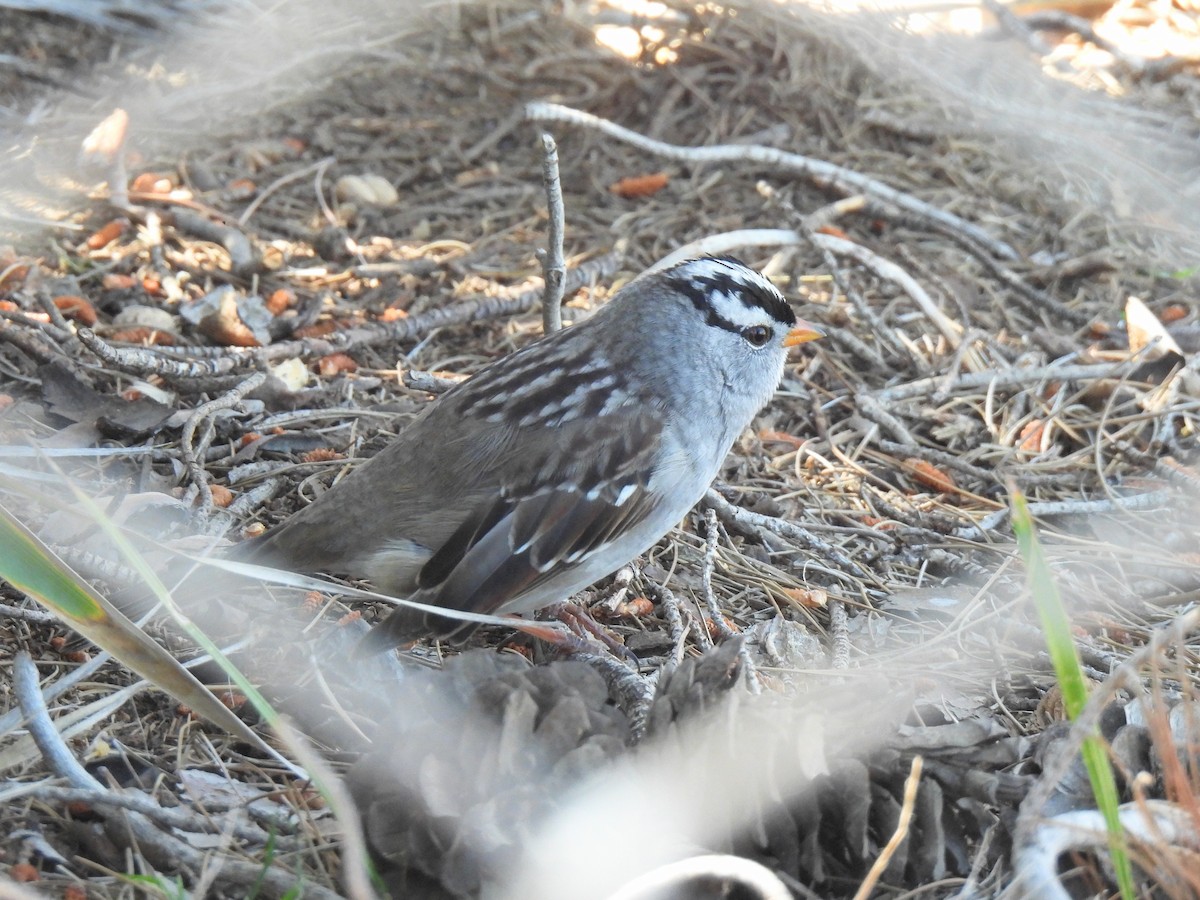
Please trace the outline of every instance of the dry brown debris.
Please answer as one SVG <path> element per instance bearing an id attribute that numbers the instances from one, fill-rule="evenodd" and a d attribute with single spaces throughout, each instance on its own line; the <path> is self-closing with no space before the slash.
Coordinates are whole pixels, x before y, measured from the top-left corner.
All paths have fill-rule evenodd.
<path id="1" fill-rule="evenodd" d="M 1198 409 L 1191 358 L 1200 346 L 1192 259 L 1167 205 L 1146 210 L 1077 190 L 1076 169 L 1053 158 L 1034 162 L 975 110 L 894 69 L 873 34 L 787 5 L 673 7 L 661 23 L 633 22 L 633 60 L 600 45 L 585 13 L 518 2 L 467 6 L 380 51 L 346 59 L 323 89 L 278 104 L 232 135 L 197 133 L 185 149 L 135 120 L 108 193 L 71 196 L 70 228 L 0 247 L 0 424 L 6 444 L 112 442 L 149 448 L 139 468 L 70 460 L 62 465 L 106 498 L 154 496 L 154 538 L 250 532 L 280 519 L 427 402 L 439 379 L 414 380 L 412 369 L 464 375 L 535 337 L 545 210 L 535 129 L 519 115 L 529 100 L 562 103 L 679 148 L 763 144 L 853 170 L 983 230 L 1017 258 L 991 252 L 968 234 L 871 194 L 844 198 L 828 179 L 756 162 L 709 165 L 680 155 L 659 159 L 587 127 L 555 125 L 567 215 L 568 318 L 680 245 L 716 233 L 764 226 L 793 232 L 788 246 L 745 250 L 830 337 L 790 368 L 778 398 L 737 447 L 708 505 L 721 525 L 712 532 L 695 516 L 595 599 L 647 673 L 669 672 L 735 631 L 738 651 L 721 671 L 746 690 L 798 696 L 882 670 L 904 697 L 884 742 L 842 756 L 808 803 L 754 806 L 758 826 L 720 840 L 832 895 L 850 895 L 889 837 L 913 754 L 928 756 L 915 841 L 887 869 L 883 883 L 908 890 L 943 878 L 947 896 L 969 875 L 1002 885 L 1012 816 L 1040 765 L 1026 738 L 1044 738 L 1053 680 L 1026 599 L 1004 506 L 1010 482 L 1032 498 L 1089 674 L 1099 681 L 1200 592 L 1196 515 Z M 374 703 L 363 700 L 341 668 L 359 613 L 325 597 L 280 608 L 266 598 L 207 597 L 229 638 L 267 631 L 268 643 L 243 662 L 285 709 L 320 708 L 304 725 L 333 754 L 358 754 L 396 677 L 382 662 Z M 326 813 L 301 798 L 292 773 L 241 754 L 150 693 L 80 735 L 96 742 L 99 729 L 168 774 L 147 790 L 178 803 L 181 779 L 221 761 L 248 807 L 262 799 L 289 827 L 280 845 L 314 891 L 338 892 L 338 854 Z M 124 844 L 140 846 L 137 866 L 196 878 L 204 861 L 177 820 L 69 814 L 51 792 L 5 806 L 4 825 L 38 830 L 49 844 L 125 872 Z M 1165 111 L 1195 139 L 1195 65 L 1170 72 L 1104 70 L 1159 137 Z M 1195 810 L 1195 760 L 1174 763 L 1171 731 L 1148 715 L 1121 742 L 1154 744 L 1153 782 L 1122 781 L 1129 797 L 1142 790 Z M 120 884 L 52 860 L 29 838 L 8 841 L 10 872 L 64 885 L 81 877 L 93 896 L 120 896 Z M 72 563 L 120 583 L 48 489 L 26 512 L 47 538 L 73 547 Z M 1169 708 L 1190 709 L 1197 676 L 1195 645 L 1180 635 L 1166 660 L 1145 660 Z M 65 649 L 5 591 L 4 645 L 29 647 L 58 680 Z M 635 736 L 672 704 L 668 678 L 655 708 L 637 671 L 611 678 Z M 1122 315 L 1133 295 L 1177 344 L 1172 356 L 1132 346 Z M 268 854 L 264 835 L 247 831 L 220 888 L 228 894 Z M 439 830 L 404 821 L 404 852 L 431 840 L 451 842 L 481 823 L 446 819 Z M 457 844 L 421 860 L 422 879 L 475 886 L 476 868 L 444 875 Z M 35 786 L 46 776 L 29 753 L 5 776 Z M 62 695 L 62 713 L 98 702 L 90 681 Z M 498 719 L 537 732 L 522 710 L 504 709 Z M 844 844 L 842 857 L 812 836 L 823 828 Z M 437 803 L 435 778 L 420 785 L 423 804 Z M 483 817 L 489 800 L 471 795 L 468 813 Z M 778 762 L 764 749 L 746 768 Z M 190 814 L 216 801 L 188 796 Z M 111 664 L 97 682 L 126 678 Z M 53 22 L 37 25 L 64 46 Z"/>

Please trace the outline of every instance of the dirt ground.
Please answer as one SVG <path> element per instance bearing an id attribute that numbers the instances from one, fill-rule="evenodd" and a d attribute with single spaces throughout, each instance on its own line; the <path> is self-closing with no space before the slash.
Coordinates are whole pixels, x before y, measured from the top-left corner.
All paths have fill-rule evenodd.
<path id="1" fill-rule="evenodd" d="M 68 563 L 118 596 L 138 582 L 64 489 L 64 474 L 147 541 L 147 556 L 240 540 L 287 517 L 446 387 L 540 334 L 541 265 L 548 224 L 539 130 L 556 137 L 566 213 L 567 319 L 584 315 L 645 267 L 695 240 L 753 228 L 721 247 L 769 273 L 798 310 L 830 333 L 791 363 L 777 398 L 739 442 L 705 503 L 644 557 L 579 598 L 627 646 L 628 659 L 594 644 L 568 661 L 508 629 L 484 629 L 466 652 L 428 646 L 371 667 L 347 662 L 350 639 L 383 608 L 331 593 L 211 589 L 186 609 L 317 748 L 308 757 L 207 662 L 199 675 L 291 760 L 287 764 L 223 735 L 45 616 L 31 599 L 2 587 L 0 668 L 12 673 L 18 649 L 30 652 L 64 743 L 107 787 L 67 789 L 23 724 L 29 715 L 7 683 L 0 735 L 1 860 L 9 877 L 50 896 L 368 896 L 355 878 L 355 819 L 393 896 L 607 896 L 636 873 L 702 849 L 756 862 L 794 896 L 1054 896 L 1109 895 L 1104 837 L 1088 819 L 1065 856 L 1060 819 L 1095 806 L 1077 754 L 1097 726 L 1113 761 L 1128 829 L 1154 823 L 1132 850 L 1141 896 L 1197 897 L 1198 776 L 1196 466 L 1200 145 L 1200 10 L 1192 0 L 1127 0 L 1011 10 L 974 35 L 937 31 L 979 10 L 897 20 L 776 4 L 563 7 L 526 2 L 377 7 L 363 0 L 334 16 L 316 4 L 167 7 L 95 26 L 68 17 L 1 11 L 0 103 L 9 140 L 0 188 L 0 425 L 7 448 L 117 447 L 110 456 L 6 457 L 4 502 Z M 1008 513 L 1013 487 L 1027 495 L 1093 696 L 1082 724 L 1069 723 Z M 186 660 L 202 654 L 167 616 L 146 627 Z M 313 785 L 325 770 L 346 777 L 357 815 Z"/>

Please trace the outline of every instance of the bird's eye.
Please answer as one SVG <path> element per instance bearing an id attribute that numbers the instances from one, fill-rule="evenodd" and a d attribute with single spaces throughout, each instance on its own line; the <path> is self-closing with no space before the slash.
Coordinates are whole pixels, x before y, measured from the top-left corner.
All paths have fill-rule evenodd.
<path id="1" fill-rule="evenodd" d="M 750 344 L 756 347 L 763 347 L 769 342 L 773 335 L 772 329 L 767 326 L 761 325 L 748 327 L 742 330 L 741 334 Z"/>

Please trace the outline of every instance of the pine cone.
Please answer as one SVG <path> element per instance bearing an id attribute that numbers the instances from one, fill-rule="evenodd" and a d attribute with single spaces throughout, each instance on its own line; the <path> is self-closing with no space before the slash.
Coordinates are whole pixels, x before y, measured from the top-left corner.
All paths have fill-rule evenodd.
<path id="1" fill-rule="evenodd" d="M 587 665 L 568 661 L 533 667 L 519 657 L 477 650 L 449 660 L 443 670 L 419 673 L 408 680 L 395 700 L 393 718 L 379 729 L 373 750 L 351 771 L 350 784 L 365 820 L 365 830 L 396 896 L 463 897 L 476 895 L 485 883 L 503 878 L 507 869 L 516 863 L 523 843 L 556 807 L 559 796 L 624 752 L 630 729 L 623 713 L 609 702 L 605 681 Z"/>

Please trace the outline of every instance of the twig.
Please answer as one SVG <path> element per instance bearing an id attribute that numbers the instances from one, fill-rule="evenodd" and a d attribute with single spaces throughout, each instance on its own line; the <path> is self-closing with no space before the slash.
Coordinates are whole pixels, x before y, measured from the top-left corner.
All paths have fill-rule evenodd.
<path id="1" fill-rule="evenodd" d="M 677 598 L 669 590 L 660 587 L 655 591 L 647 591 L 657 593 L 658 604 L 668 628 L 668 632 L 672 642 L 672 651 L 670 660 L 665 669 L 669 670 L 679 665 L 683 658 L 686 647 L 686 639 L 688 630 L 683 620 Z"/>
<path id="2" fill-rule="evenodd" d="M 284 483 L 282 478 L 269 478 L 254 488 L 241 494 L 226 508 L 226 512 L 230 519 L 235 522 L 241 521 L 277 492 Z"/>
<path id="3" fill-rule="evenodd" d="M 233 373 L 239 362 L 238 358 L 229 356 L 200 360 L 180 361 L 168 358 L 161 354 L 146 349 L 115 348 L 100 338 L 89 328 L 78 328 L 77 334 L 81 342 L 104 363 L 123 372 L 140 376 L 159 375 L 167 379 L 192 379 L 225 376 Z"/>
<path id="4" fill-rule="evenodd" d="M 721 519 L 736 526 L 749 526 L 762 529 L 819 555 L 850 576 L 875 584 L 879 584 L 875 576 L 862 568 L 838 548 L 818 538 L 794 523 L 778 518 L 748 511 L 731 503 L 710 487 L 702 501 L 706 507 L 711 507 Z"/>
<path id="5" fill-rule="evenodd" d="M 37 670 L 29 653 L 21 649 L 14 655 L 12 667 L 13 686 L 30 734 L 52 771 L 64 778 L 74 787 L 95 791 L 104 791 L 104 786 L 87 771 L 66 746 L 50 718 L 40 686 Z"/>
<path id="6" fill-rule="evenodd" d="M 1033 31 L 1051 30 L 1075 32 L 1085 41 L 1108 53 L 1120 65 L 1125 67 L 1134 78 L 1149 77 L 1153 79 L 1164 78 L 1190 65 L 1194 65 L 1195 59 L 1182 56 L 1165 56 L 1151 59 L 1126 53 L 1115 43 L 1101 36 L 1086 18 L 1060 10 L 1047 9 L 1022 16 L 1021 21 L 1025 27 Z"/>
<path id="7" fill-rule="evenodd" d="M 975 258 L 995 277 L 1014 292 L 1011 296 L 1013 302 L 1031 316 L 1038 319 L 1050 312 L 1065 322 L 1078 327 L 1085 327 L 1091 324 L 1092 317 L 1067 306 L 1049 294 L 1038 290 L 1004 266 L 990 251 L 990 247 L 982 245 L 964 233 L 935 224 L 936 230 L 966 250 Z"/>
<path id="8" fill-rule="evenodd" d="M 814 232 L 812 237 L 817 246 L 838 255 L 851 258 L 878 276 L 897 285 L 920 307 L 922 311 L 938 329 L 953 348 L 957 349 L 962 339 L 963 327 L 944 314 L 925 290 L 901 267 L 871 251 L 863 245 L 832 235 Z"/>
<path id="9" fill-rule="evenodd" d="M 854 408 L 868 419 L 886 430 L 903 445 L 910 447 L 917 445 L 917 440 L 898 417 L 889 412 L 883 403 L 867 392 L 860 392 L 854 396 Z"/>
<path id="10" fill-rule="evenodd" d="M 229 254 L 231 270 L 238 277 L 249 277 L 260 267 L 260 261 L 248 237 L 237 228 L 210 219 L 183 208 L 161 213 L 163 221 L 171 225 L 177 230 L 223 246 Z"/>
<path id="11" fill-rule="evenodd" d="M 535 288 L 521 293 L 514 297 L 487 297 L 459 303 L 388 323 L 378 323 L 371 327 L 350 329 L 313 340 L 278 342 L 254 352 L 253 358 L 263 361 L 300 356 L 325 355 L 338 350 L 347 351 L 355 348 L 379 346 L 423 337 L 435 329 L 521 314 L 533 310 L 543 299 L 543 289 Z M 570 292 L 614 273 L 620 266 L 623 255 L 619 247 L 612 252 L 566 271 L 563 291 Z"/>
<path id="12" fill-rule="evenodd" d="M 249 220 L 263 203 L 277 190 L 292 182 L 303 178 L 312 172 L 325 169 L 337 162 L 337 158 L 333 156 L 328 156 L 309 165 L 280 177 L 261 190 L 238 218 L 237 224 L 242 227 L 246 226 Z"/>
<path id="13" fill-rule="evenodd" d="M 893 834 L 877 858 L 855 894 L 853 900 L 867 900 L 876 884 L 896 851 L 907 836 L 915 807 L 923 764 L 923 758 L 917 754 L 913 759 L 909 775 L 904 785 L 903 800 L 896 827 Z"/>
<path id="14" fill-rule="evenodd" d="M 598 671 L 608 685 L 611 693 L 629 718 L 632 743 L 637 744 L 645 737 L 651 711 L 656 696 L 655 685 L 651 678 L 645 677 L 609 653 L 593 653 L 587 650 L 581 650 L 570 654 L 571 658 L 585 663 Z"/>
<path id="15" fill-rule="evenodd" d="M 834 670 L 844 670 L 849 668 L 850 646 L 848 616 L 844 605 L 840 599 L 832 598 L 829 603 L 831 646 L 831 665 Z"/>
<path id="16" fill-rule="evenodd" d="M 874 179 L 828 162 L 760 145 L 720 145 L 693 148 L 669 144 L 649 138 L 602 118 L 557 104 L 533 102 L 525 106 L 527 118 L 533 121 L 555 121 L 592 128 L 651 153 L 695 163 L 746 163 L 771 166 L 807 177 L 819 186 L 831 188 L 846 194 L 862 193 L 892 205 L 914 216 L 959 231 L 986 246 L 995 256 L 1009 260 L 1018 260 L 1018 253 L 1005 243 L 994 239 L 981 228 Z"/>
<path id="17" fill-rule="evenodd" d="M 996 17 L 1002 28 L 1024 43 L 1038 56 L 1044 57 L 1052 53 L 1052 48 L 1034 30 L 1027 26 L 1023 20 L 998 0 L 982 0 L 982 5 Z"/>
<path id="18" fill-rule="evenodd" d="M 62 329 L 51 323 L 40 321 L 31 315 L 22 311 L 0 310 L 0 319 L 13 322 L 35 332 L 39 332 L 57 344 L 61 344 L 71 336 L 70 328 Z"/>
<path id="19" fill-rule="evenodd" d="M 751 695 L 761 695 L 763 691 L 763 684 L 754 657 L 750 651 L 749 643 L 743 640 L 738 647 L 738 657 L 746 687 Z"/>
<path id="20" fill-rule="evenodd" d="M 1180 498 L 1178 492 L 1172 488 L 1135 495 L 1101 500 L 1077 500 L 1037 502 L 1028 504 L 1030 514 L 1036 518 L 1064 515 L 1076 515 L 1091 516 L 1118 512 L 1139 511 L 1161 508 Z M 974 525 L 961 527 L 953 532 L 954 536 L 970 540 L 977 539 L 988 532 L 995 529 L 1008 518 L 1009 509 L 1005 507 L 985 517 Z"/>
<path id="21" fill-rule="evenodd" d="M 215 412 L 236 406 L 249 393 L 261 385 L 266 380 L 266 373 L 256 372 L 224 394 L 195 408 L 184 424 L 181 433 L 180 443 L 185 465 L 192 481 L 199 491 L 200 502 L 196 513 L 203 518 L 211 511 L 213 502 L 206 472 L 199 460 L 202 451 L 195 441 L 195 432 L 201 422 L 209 420 Z"/>
<path id="22" fill-rule="evenodd" d="M 89 680 L 112 658 L 108 651 L 102 651 L 90 660 L 57 679 L 42 692 L 43 702 L 49 703 L 79 683 Z M 0 735 L 5 735 L 20 723 L 22 716 L 19 706 L 0 715 Z"/>
<path id="23" fill-rule="evenodd" d="M 755 187 L 761 195 L 781 206 L 797 224 L 797 230 L 803 234 L 804 239 L 820 253 L 837 289 L 849 300 L 858 314 L 869 326 L 876 339 L 898 358 L 906 356 L 904 348 L 891 329 L 882 320 L 858 290 L 845 278 L 833 252 L 820 241 L 816 226 L 809 223 L 813 216 L 802 216 L 788 198 L 782 196 L 766 181 L 759 181 Z M 867 204 L 866 198 L 859 193 L 824 208 L 819 213 L 827 215 L 832 206 L 843 210 L 861 208 Z M 881 369 L 887 370 L 894 368 L 881 360 Z"/>
<path id="24" fill-rule="evenodd" d="M 211 864 L 208 852 L 196 849 L 190 844 L 157 828 L 151 819 L 138 812 L 128 811 L 118 816 L 105 817 L 105 830 L 107 837 L 119 846 L 135 845 L 150 864 L 160 871 L 185 872 L 191 878 Z M 254 895 L 269 898 L 295 897 L 297 881 L 295 873 L 280 866 L 244 861 L 226 854 L 212 876 L 215 889 L 234 896 Z M 340 900 L 341 894 L 306 879 L 303 888 L 305 900 Z"/>
<path id="25" fill-rule="evenodd" d="M 431 372 L 419 370 L 405 369 L 401 375 L 402 382 L 407 389 L 438 395 L 445 393 L 458 385 L 462 381 L 436 375 Z"/>
<path id="26" fill-rule="evenodd" d="M 16 347 L 32 360 L 40 364 L 56 360 L 65 359 L 62 349 L 55 343 L 41 330 L 28 330 L 0 325 L 0 340 L 8 342 Z"/>
<path id="27" fill-rule="evenodd" d="M 829 225 L 847 215 L 868 211 L 872 207 L 866 197 L 860 194 L 856 194 L 843 198 L 814 210 L 803 216 L 803 223 L 808 230 L 814 232 Z M 772 188 L 770 194 L 782 202 L 784 198 L 780 197 Z"/>
<path id="28" fill-rule="evenodd" d="M 0 604 L 0 618 L 9 618 L 32 622 L 38 624 L 46 624 L 57 623 L 61 621 L 58 616 L 48 612 L 34 609 L 27 609 L 6 604 Z"/>
<path id="29" fill-rule="evenodd" d="M 719 635 L 722 641 L 732 638 L 735 634 L 726 621 L 724 615 L 716 598 L 712 583 L 719 532 L 716 510 L 710 506 L 705 511 L 706 540 L 702 572 L 702 590 L 709 617 L 712 623 L 714 634 Z"/>
<path id="30" fill-rule="evenodd" d="M 967 462 L 954 454 L 927 447 L 919 443 L 909 444 L 880 439 L 876 443 L 882 451 L 891 454 L 905 454 L 927 460 L 943 467 L 951 468 L 985 484 L 1003 483 L 1003 477 L 994 469 L 986 470 Z"/>
<path id="31" fill-rule="evenodd" d="M 1083 381 L 1119 377 L 1135 368 L 1140 362 L 1131 360 L 1112 364 L 1072 365 L 1050 365 L 1025 369 L 1016 368 L 1001 372 L 991 370 L 973 373 L 959 377 L 954 386 L 956 390 L 975 389 L 989 387 L 1029 387 L 1046 380 L 1063 381 Z M 883 389 L 874 393 L 875 398 L 882 403 L 887 403 L 924 396 L 940 389 L 944 376 L 937 375 Z"/>
<path id="32" fill-rule="evenodd" d="M 73 329 L 67 321 L 49 293 L 43 290 L 38 290 L 34 293 L 39 304 L 49 317 L 52 325 L 64 336 L 73 335 Z"/>
<path id="33" fill-rule="evenodd" d="M 553 137 L 548 133 L 542 133 L 541 138 L 543 154 L 543 179 L 547 196 L 548 218 L 547 251 L 539 253 L 545 281 L 543 300 L 543 330 L 546 335 L 562 329 L 562 316 L 561 309 L 564 293 L 565 263 L 563 253 L 564 227 L 565 213 L 559 171 L 557 147 Z"/>
<path id="34" fill-rule="evenodd" d="M 638 276 L 640 278 L 671 267 L 687 260 L 702 256 L 723 255 L 743 247 L 768 247 L 801 245 L 803 241 L 795 231 L 788 229 L 742 229 L 707 236 L 685 244 L 655 263 Z"/>
<path id="35" fill-rule="evenodd" d="M 14 784 L 12 792 L 4 791 L 7 801 L 23 796 L 32 796 L 47 802 L 80 803 L 114 809 L 134 810 L 163 825 L 194 833 L 214 832 L 218 829 L 208 816 L 185 806 L 163 807 L 152 796 L 136 791 L 116 791 L 105 789 L 70 788 L 44 784 Z M 241 840 L 262 845 L 272 840 L 291 849 L 294 842 L 286 836 L 273 835 L 254 823 L 233 824 L 233 835 Z"/>

